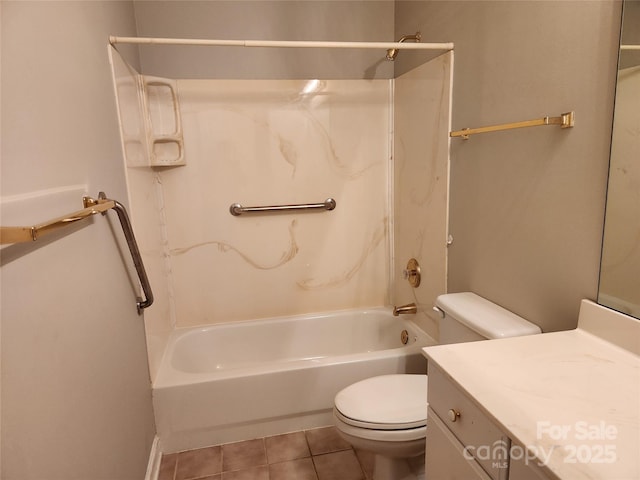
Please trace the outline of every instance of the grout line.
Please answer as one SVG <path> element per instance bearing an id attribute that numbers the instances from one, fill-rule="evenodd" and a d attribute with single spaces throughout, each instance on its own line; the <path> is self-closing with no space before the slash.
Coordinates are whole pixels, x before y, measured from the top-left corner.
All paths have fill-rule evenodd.
<path id="1" fill-rule="evenodd" d="M 354 447 L 354 454 L 362 472 L 362 474 L 365 480 L 369 480 L 368 474 L 367 473 L 363 464 L 363 462 Z"/>
<path id="2" fill-rule="evenodd" d="M 222 443 L 220 446 L 220 469 L 221 471 L 220 474 L 221 479 L 224 472 L 224 449 Z"/>
<path id="3" fill-rule="evenodd" d="M 306 442 L 309 453 L 309 457 L 311 460 L 313 471 L 317 480 L 319 479 L 319 475 L 316 466 L 314 459 L 314 455 L 311 448 L 307 434 L 307 430 L 303 430 L 304 437 Z"/>
<path id="4" fill-rule="evenodd" d="M 232 470 L 224 470 L 224 446 L 239 442 L 230 442 L 225 444 L 213 445 L 210 447 L 203 447 L 198 449 L 186 450 L 185 451 L 199 450 L 219 446 L 220 450 L 221 471 L 215 475 L 222 475 L 226 473 L 237 472 L 243 470 L 264 467 L 269 468 L 269 466 L 309 458 L 311 460 L 316 479 L 320 478 L 316 467 L 315 458 L 340 452 L 347 451 L 353 451 L 364 479 L 368 479 L 366 472 L 361 460 L 357 454 L 356 450 L 351 446 L 347 448 L 320 453 L 313 454 L 307 433 L 310 430 L 300 430 L 299 432 L 303 433 L 306 445 L 309 452 L 308 456 L 292 459 L 283 460 L 271 463 L 267 454 L 266 439 L 269 437 L 260 437 L 253 440 L 261 440 L 263 452 L 264 452 L 265 462 L 258 465 L 253 465 L 238 469 Z M 176 457 L 173 467 L 172 480 L 176 480 L 179 463 L 180 452 L 175 452 Z M 204 477 L 197 477 L 189 480 L 197 480 Z"/>
<path id="5" fill-rule="evenodd" d="M 308 450 L 309 451 L 309 455 L 312 460 L 313 467 L 317 478 L 317 473 L 315 465 L 315 462 L 313 462 L 313 456 L 314 456 L 312 451 L 311 448 L 307 434 L 307 431 L 309 430 L 303 430 L 303 433 Z"/>

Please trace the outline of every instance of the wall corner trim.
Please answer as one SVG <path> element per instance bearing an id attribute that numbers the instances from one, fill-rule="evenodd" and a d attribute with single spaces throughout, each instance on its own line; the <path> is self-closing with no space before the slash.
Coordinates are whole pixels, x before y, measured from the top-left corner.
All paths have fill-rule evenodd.
<path id="1" fill-rule="evenodd" d="M 160 468 L 162 453 L 160 447 L 160 438 L 156 435 L 153 441 L 150 453 L 146 472 L 144 480 L 157 480 L 159 476 L 159 472 Z"/>

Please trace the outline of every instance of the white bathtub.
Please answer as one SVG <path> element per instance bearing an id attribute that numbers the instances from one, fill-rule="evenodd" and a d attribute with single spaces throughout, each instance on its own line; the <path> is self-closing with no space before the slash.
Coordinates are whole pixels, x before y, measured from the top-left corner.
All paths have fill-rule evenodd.
<path id="1" fill-rule="evenodd" d="M 316 427 L 331 424 L 331 413 L 335 394 L 350 383 L 372 376 L 393 373 L 426 373 L 426 362 L 419 351 L 422 347 L 435 344 L 434 340 L 403 317 L 393 317 L 388 309 L 376 308 L 365 310 L 354 310 L 182 329 L 177 329 L 171 336 L 153 388 L 153 398 L 158 434 L 163 452 L 172 452 Z M 404 346 L 401 341 L 402 330 L 409 332 L 409 342 Z"/>

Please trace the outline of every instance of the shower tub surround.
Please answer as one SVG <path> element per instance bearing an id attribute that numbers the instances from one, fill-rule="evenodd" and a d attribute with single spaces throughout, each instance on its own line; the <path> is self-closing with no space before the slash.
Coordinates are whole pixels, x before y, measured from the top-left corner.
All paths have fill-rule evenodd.
<path id="1" fill-rule="evenodd" d="M 407 372 L 412 373 L 426 373 L 426 365 L 420 348 L 437 343 L 408 320 L 393 317 L 388 309 L 377 308 L 368 310 L 348 310 L 311 315 L 178 329 L 172 335 L 154 386 L 153 397 L 157 428 L 163 452 L 173 452 L 211 445 L 214 437 L 217 444 L 332 424 L 333 398 L 338 391 L 354 382 L 376 375 Z M 402 343 L 403 329 L 409 334 L 407 344 Z"/>
<path id="2" fill-rule="evenodd" d="M 437 339 L 437 322 L 431 317 L 433 301 L 446 289 L 448 142 L 453 52 L 440 56 L 392 80 L 260 80 L 162 79 L 138 74 L 113 48 L 111 53 L 125 157 L 131 216 L 156 299 L 153 309 L 144 312 L 151 374 L 155 380 L 170 334 L 175 328 L 413 302 L 418 303 L 417 325 Z M 230 215 L 229 208 L 234 202 L 247 206 L 322 202 L 330 196 L 338 203 L 333 211 Z M 428 273 L 416 290 L 400 279 L 405 263 L 414 256 Z M 140 156 L 165 138 L 169 141 L 163 155 Z M 175 149 L 175 164 L 166 161 Z"/>
<path id="3" fill-rule="evenodd" d="M 448 148 L 453 52 L 446 53 L 393 79 L 222 80 L 218 79 L 166 79 L 138 74 L 112 47 L 111 53 L 127 176 L 130 209 L 136 235 L 157 301 L 144 313 L 156 418 L 163 452 L 174 451 L 327 425 L 334 395 L 341 388 L 363 378 L 386 373 L 424 372 L 424 363 L 416 367 L 411 347 L 398 348 L 380 345 L 363 350 L 315 353 L 312 342 L 307 351 L 297 352 L 298 360 L 264 360 L 267 364 L 206 371 L 207 357 L 191 358 L 191 371 L 177 371 L 177 337 L 193 327 L 202 342 L 209 328 L 221 332 L 235 324 L 275 325 L 274 318 L 294 319 L 287 334 L 261 333 L 261 347 L 241 351 L 245 338 L 232 342 L 240 364 L 253 361 L 251 355 L 261 349 L 287 354 L 289 336 L 310 312 L 361 311 L 385 307 L 393 328 L 389 338 L 398 342 L 401 323 L 437 339 L 437 322 L 431 309 L 436 296 L 446 291 Z M 331 196 L 337 203 L 335 210 L 232 215 L 229 207 L 237 202 L 245 206 L 318 203 Z M 402 270 L 409 258 L 417 258 L 425 273 L 420 287 L 413 289 L 402 278 Z M 337 345 L 344 338 L 354 348 L 369 329 L 378 332 L 375 321 L 357 335 L 344 333 L 345 325 L 336 325 L 328 336 Z M 418 313 L 400 320 L 391 318 L 389 304 L 417 303 Z"/>

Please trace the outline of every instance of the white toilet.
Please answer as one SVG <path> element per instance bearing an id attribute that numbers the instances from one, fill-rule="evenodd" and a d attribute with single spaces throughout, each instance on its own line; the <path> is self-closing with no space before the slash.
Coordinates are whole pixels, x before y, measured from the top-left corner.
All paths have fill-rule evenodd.
<path id="1" fill-rule="evenodd" d="M 374 480 L 412 480 L 421 477 L 420 470 L 416 471 L 415 465 L 424 457 L 427 413 L 427 375 L 396 374 L 374 377 L 352 384 L 339 392 L 334 399 L 334 423 L 340 435 L 355 447 L 375 454 Z M 503 308 L 471 292 L 444 294 L 437 298 L 435 308 L 440 314 L 440 344 L 446 344 L 529 335 L 542 333 L 539 327 Z M 412 457 L 418 457 L 419 461 L 411 462 Z"/>

